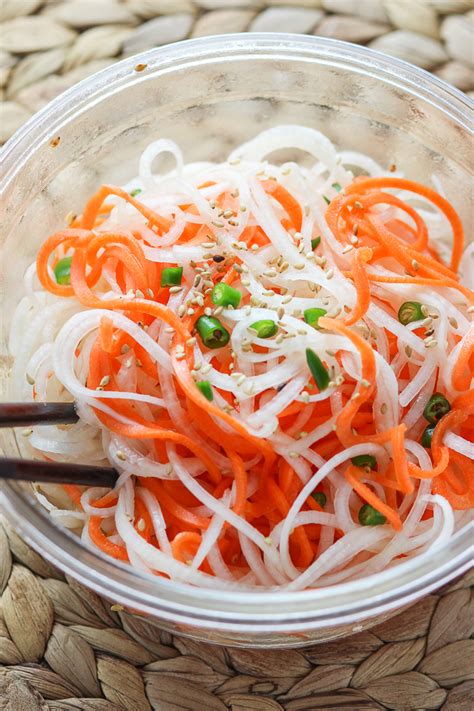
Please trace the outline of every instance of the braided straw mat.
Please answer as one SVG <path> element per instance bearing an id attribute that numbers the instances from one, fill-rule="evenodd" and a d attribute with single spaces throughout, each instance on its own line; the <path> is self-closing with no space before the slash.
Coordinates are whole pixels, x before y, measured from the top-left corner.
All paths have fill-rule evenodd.
<path id="1" fill-rule="evenodd" d="M 472 574 L 429 596 L 388 622 L 349 638 L 297 650 L 251 650 L 216 647 L 163 633 L 104 601 L 60 573 L 26 545 L 5 522 L 0 535 L 0 710 L 17 711 L 152 711 L 263 711 L 362 710 L 369 709 L 469 711 L 474 708 L 474 609 L 472 601 L 474 578 Z M 122 57 L 156 46 L 192 37 L 238 31 L 285 31 L 320 35 L 361 43 L 421 66 L 474 96 L 474 0 L 121 0 L 0 0 L 0 92 L 0 141 L 4 141 L 35 111 L 79 80 Z"/>

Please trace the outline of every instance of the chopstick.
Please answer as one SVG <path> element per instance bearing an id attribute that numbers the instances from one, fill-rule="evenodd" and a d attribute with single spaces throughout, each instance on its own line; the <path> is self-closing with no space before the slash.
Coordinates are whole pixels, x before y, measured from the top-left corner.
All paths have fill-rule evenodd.
<path id="1" fill-rule="evenodd" d="M 64 424 L 77 422 L 79 418 L 76 412 L 74 403 L 68 403 L 58 402 L 54 403 L 46 402 L 20 402 L 18 403 L 0 403 L 0 427 L 11 427 L 35 425 L 64 423 Z"/>
<path id="2" fill-rule="evenodd" d="M 119 473 L 113 468 L 93 466 L 59 462 L 46 462 L 38 460 L 30 460 L 18 458 L 0 458 L 0 479 L 20 480 L 43 483 L 72 484 L 113 488 Z"/>

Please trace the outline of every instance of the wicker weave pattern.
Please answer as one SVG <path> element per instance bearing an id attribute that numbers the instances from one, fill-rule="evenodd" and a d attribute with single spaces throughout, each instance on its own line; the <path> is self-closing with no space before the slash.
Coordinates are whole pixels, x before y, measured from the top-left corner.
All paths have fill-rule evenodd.
<path id="1" fill-rule="evenodd" d="M 120 58 L 160 45 L 188 38 L 231 32 L 254 31 L 282 31 L 312 34 L 360 43 L 406 60 L 433 72 L 464 91 L 474 93 L 474 4 L 472 0 L 0 0 L 0 90 L 3 103 L 0 108 L 0 142 L 4 142 L 27 118 L 57 95 L 80 80 Z"/>
<path id="2" fill-rule="evenodd" d="M 471 711 L 474 700 L 474 575 L 468 575 L 379 626 L 349 638 L 297 650 L 272 650 L 224 649 L 159 632 L 144 621 L 104 601 L 46 563 L 5 524 L 0 531 L 0 657 L 0 708 L 12 711 L 64 711 L 74 709 L 98 711 L 259 711 L 367 710 L 371 709 Z M 2 692 L 8 702 L 2 706 Z"/>
<path id="3" fill-rule="evenodd" d="M 299 650 L 273 651 L 223 649 L 158 632 L 143 621 L 115 608 L 60 573 L 27 546 L 10 527 L 0 525 L 0 708 L 9 711 L 215 711 L 263 711 L 364 710 L 369 709 L 469 711 L 474 707 L 474 642 L 473 575 L 467 576 L 382 625 L 347 639 Z M 0 143 L 6 140 L 30 115 L 72 84 L 122 57 L 172 41 L 227 32 L 282 30 L 337 38 L 368 45 L 426 68 L 464 91 L 474 94 L 474 0 L 0 0 Z"/>

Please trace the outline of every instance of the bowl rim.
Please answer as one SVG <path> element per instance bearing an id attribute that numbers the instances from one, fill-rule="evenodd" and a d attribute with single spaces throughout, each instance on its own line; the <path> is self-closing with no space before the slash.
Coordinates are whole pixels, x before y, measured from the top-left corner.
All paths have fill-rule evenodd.
<path id="1" fill-rule="evenodd" d="M 394 568 L 384 584 L 379 583 L 376 575 L 326 588 L 289 592 L 273 591 L 251 592 L 238 591 L 238 602 L 235 592 L 198 588 L 146 575 L 85 546 L 78 537 L 56 526 L 40 504 L 14 483 L 0 483 L 0 508 L 22 536 L 49 561 L 97 592 L 127 607 L 182 625 L 208 627 L 218 623 L 220 631 L 285 632 L 350 623 L 400 608 L 466 571 L 472 560 L 472 525 L 465 526 L 448 544 L 437 551 L 437 565 L 433 566 L 433 551 L 427 556 L 423 554 Z M 4 191 L 29 155 L 42 143 L 54 136 L 71 118 L 112 93 L 125 90 L 127 84 L 146 80 L 151 74 L 175 70 L 189 62 L 241 59 L 251 51 L 258 56 L 278 56 L 341 66 L 351 64 L 351 69 L 374 76 L 430 103 L 467 131 L 471 131 L 469 116 L 474 104 L 466 95 L 424 70 L 376 51 L 346 42 L 311 36 L 273 33 L 241 33 L 194 39 L 155 48 L 120 61 L 88 77 L 61 94 L 27 121 L 7 142 L 0 153 L 3 168 L 0 183 L 0 193 Z M 147 64 L 145 72 L 134 71 L 136 64 Z"/>

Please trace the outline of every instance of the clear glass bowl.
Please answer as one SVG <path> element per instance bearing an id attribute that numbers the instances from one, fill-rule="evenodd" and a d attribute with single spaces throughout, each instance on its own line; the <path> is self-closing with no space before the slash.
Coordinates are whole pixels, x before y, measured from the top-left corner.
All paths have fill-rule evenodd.
<path id="1" fill-rule="evenodd" d="M 73 87 L 32 118 L 3 148 L 1 189 L 3 197 L 2 249 L 3 253 L 1 396 L 7 398 L 9 361 L 5 343 L 12 308 L 19 297 L 21 276 L 45 237 L 63 224 L 66 213 L 80 212 L 88 195 L 103 181 L 121 183 L 135 173 L 138 156 L 147 143 L 159 136 L 172 138 L 182 146 L 186 160 L 222 160 L 234 146 L 268 127 L 282 123 L 298 123 L 321 129 L 341 148 L 364 151 L 386 166 L 393 163 L 415 180 L 429 182 L 434 172 L 441 180 L 448 197 L 460 212 L 469 235 L 470 179 L 473 158 L 468 125 L 473 106 L 460 92 L 419 69 L 364 48 L 322 38 L 273 34 L 250 34 L 208 38 L 155 49 L 113 65 Z M 469 568 L 473 533 L 466 528 L 433 555 L 400 565 L 383 583 L 375 577 L 320 590 L 291 593 L 232 594 L 193 588 L 143 575 L 84 547 L 79 540 L 56 526 L 26 488 L 3 481 L 0 491 L 0 506 L 21 535 L 47 559 L 108 599 L 147 616 L 149 621 L 176 632 L 224 644 L 286 646 L 307 644 L 359 631 L 391 615 Z M 7 455 L 18 453 L 14 432 L 2 430 L 2 444 Z"/>

